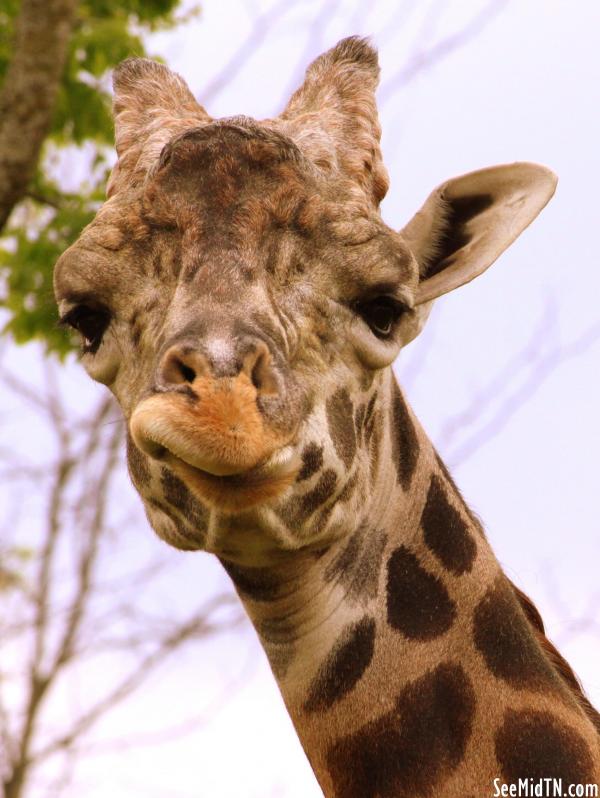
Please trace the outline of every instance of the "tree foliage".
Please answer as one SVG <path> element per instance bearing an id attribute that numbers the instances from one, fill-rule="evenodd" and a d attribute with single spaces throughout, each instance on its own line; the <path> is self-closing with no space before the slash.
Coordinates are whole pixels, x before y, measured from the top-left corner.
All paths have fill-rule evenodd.
<path id="1" fill-rule="evenodd" d="M 84 226 L 90 222 L 102 201 L 108 172 L 111 166 L 113 129 L 110 107 L 109 72 L 118 62 L 131 55 L 147 55 L 142 38 L 151 30 L 172 27 L 197 12 L 196 6 L 184 16 L 177 10 L 181 0 L 83 0 L 77 4 L 77 12 L 49 135 L 25 199 L 13 210 L 0 251 L 0 305 L 9 312 L 5 328 L 20 343 L 36 338 L 43 340 L 48 350 L 64 355 L 71 346 L 69 338 L 58 326 L 52 291 L 52 268 L 57 258 L 79 235 Z M 4 79 L 14 52 L 14 37 L 20 0 L 4 0 L 0 14 L 0 82 Z"/>

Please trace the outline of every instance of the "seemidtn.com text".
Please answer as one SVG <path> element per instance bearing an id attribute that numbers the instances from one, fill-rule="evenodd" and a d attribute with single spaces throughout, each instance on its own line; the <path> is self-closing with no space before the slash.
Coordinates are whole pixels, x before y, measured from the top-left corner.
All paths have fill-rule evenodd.
<path id="1" fill-rule="evenodd" d="M 565 784 L 562 779 L 549 778 L 533 779 L 521 779 L 511 783 L 504 782 L 499 778 L 495 778 L 493 797 L 496 798 L 598 798 L 599 792 L 598 784 Z"/>

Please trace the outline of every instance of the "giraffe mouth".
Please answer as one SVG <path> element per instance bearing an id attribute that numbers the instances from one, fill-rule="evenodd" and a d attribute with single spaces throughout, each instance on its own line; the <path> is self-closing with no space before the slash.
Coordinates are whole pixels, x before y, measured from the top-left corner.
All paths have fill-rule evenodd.
<path id="1" fill-rule="evenodd" d="M 203 504 L 219 511 L 232 514 L 249 509 L 276 499 L 292 485 L 301 466 L 300 459 L 295 448 L 290 444 L 277 450 L 265 461 L 245 471 L 227 475 L 218 475 L 204 470 L 184 460 L 167 450 L 161 458 Z"/>
<path id="2" fill-rule="evenodd" d="M 143 400 L 135 409 L 129 423 L 133 441 L 145 454 L 169 467 L 204 505 L 221 512 L 236 513 L 278 498 L 293 482 L 301 466 L 300 459 L 293 444 L 294 432 L 282 436 L 267 427 L 256 405 L 256 389 L 239 377 L 239 384 L 213 385 L 201 394 L 200 400 L 190 403 L 185 396 L 174 393 L 153 395 Z"/>

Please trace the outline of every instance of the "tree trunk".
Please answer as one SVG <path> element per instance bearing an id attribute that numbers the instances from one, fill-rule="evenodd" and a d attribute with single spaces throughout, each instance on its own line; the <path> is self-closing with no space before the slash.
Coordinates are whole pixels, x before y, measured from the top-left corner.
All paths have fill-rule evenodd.
<path id="1" fill-rule="evenodd" d="M 23 197 L 36 167 L 42 145 L 50 127 L 58 89 L 63 71 L 75 14 L 76 0 L 22 0 L 17 22 L 13 53 L 0 94 L 0 231 L 2 230 L 13 208 Z"/>

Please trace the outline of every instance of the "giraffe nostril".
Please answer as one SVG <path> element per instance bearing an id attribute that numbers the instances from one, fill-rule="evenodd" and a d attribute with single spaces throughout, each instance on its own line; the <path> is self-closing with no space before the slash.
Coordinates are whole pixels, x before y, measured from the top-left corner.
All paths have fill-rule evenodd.
<path id="1" fill-rule="evenodd" d="M 208 354 L 188 344 L 172 346 L 163 356 L 158 370 L 157 383 L 164 389 L 182 388 L 194 385 L 201 378 L 216 379 L 236 377 L 243 372 L 258 394 L 275 394 L 278 390 L 277 376 L 272 364 L 271 353 L 265 343 L 243 339 L 238 348 L 243 350 L 241 355 L 237 353 L 234 346 L 226 346 L 217 340 L 211 342 L 206 347 Z"/>
<path id="2" fill-rule="evenodd" d="M 263 384 L 263 378 L 262 373 L 264 370 L 262 361 L 262 357 L 258 359 L 258 360 L 252 370 L 251 375 L 251 380 L 253 385 L 257 391 L 260 391 Z"/>
<path id="3" fill-rule="evenodd" d="M 277 389 L 274 373 L 271 364 L 271 358 L 269 353 L 265 346 L 261 345 L 262 346 L 250 354 L 246 359 L 241 369 L 247 373 L 257 392 L 264 394 L 275 393 Z"/>
<path id="4" fill-rule="evenodd" d="M 179 366 L 180 372 L 183 378 L 186 382 L 193 383 L 196 377 L 196 372 L 192 368 L 181 362 L 179 362 Z"/>
<path id="5" fill-rule="evenodd" d="M 159 381 L 164 387 L 175 386 L 190 385 L 200 376 L 206 372 L 206 364 L 203 356 L 193 350 L 189 350 L 186 348 L 173 347 L 166 355 L 163 359 L 159 371 Z"/>

